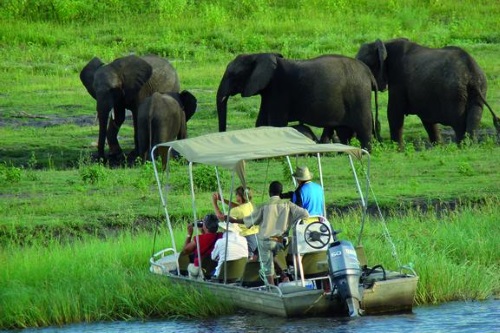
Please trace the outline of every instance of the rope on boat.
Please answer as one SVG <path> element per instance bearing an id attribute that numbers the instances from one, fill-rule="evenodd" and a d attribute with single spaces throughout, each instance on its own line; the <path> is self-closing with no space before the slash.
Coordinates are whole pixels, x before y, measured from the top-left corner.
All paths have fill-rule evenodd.
<path id="1" fill-rule="evenodd" d="M 377 211 L 381 220 L 383 228 L 383 233 L 386 239 L 389 243 L 391 245 L 393 258 L 395 259 L 398 266 L 398 267 L 402 267 L 402 265 L 397 253 L 396 247 L 389 232 L 385 219 L 382 213 L 376 197 L 372 187 L 371 184 L 370 180 L 368 178 L 368 184 L 373 197 L 373 199 L 377 208 Z"/>
<path id="2" fill-rule="evenodd" d="M 374 202 L 380 219 L 383 227 L 383 234 L 386 240 L 390 245 L 392 249 L 391 253 L 396 262 L 398 267 L 402 267 L 400 260 L 397 253 L 396 247 L 389 232 L 385 219 L 382 213 L 378 202 L 376 197 L 370 180 L 369 173 L 370 168 L 369 165 L 365 168 L 363 166 L 362 170 L 366 175 L 366 199 L 363 195 L 361 188 L 355 168 L 351 155 L 349 155 L 350 164 L 355 178 L 357 189 L 361 199 L 362 203 L 363 211 L 361 227 L 358 238 L 358 245 L 362 244 L 361 243 L 361 238 L 368 213 L 368 195 L 371 193 Z M 368 158 L 368 164 L 370 161 Z"/>

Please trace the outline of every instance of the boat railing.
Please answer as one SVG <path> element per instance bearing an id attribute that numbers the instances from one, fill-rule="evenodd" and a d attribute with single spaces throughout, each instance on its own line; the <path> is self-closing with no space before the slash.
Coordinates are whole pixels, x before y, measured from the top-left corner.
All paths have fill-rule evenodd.
<path id="1" fill-rule="evenodd" d="M 170 272 L 175 270 L 179 271 L 178 260 L 178 254 L 174 248 L 165 248 L 153 254 L 150 258 L 150 270 L 155 273 L 162 274 L 166 274 Z"/>
<path id="2" fill-rule="evenodd" d="M 400 266 L 399 269 L 400 273 L 402 274 L 405 272 L 403 271 L 408 271 L 414 276 L 418 276 L 416 272 L 413 268 L 412 266 L 408 265 L 402 265 L 404 266 Z"/>

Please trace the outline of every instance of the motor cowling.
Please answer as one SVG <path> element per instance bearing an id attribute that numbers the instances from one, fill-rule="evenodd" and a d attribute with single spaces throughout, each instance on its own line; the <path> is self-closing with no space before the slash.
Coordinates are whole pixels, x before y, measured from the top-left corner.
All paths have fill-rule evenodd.
<path id="1" fill-rule="evenodd" d="M 359 281 L 362 273 L 355 249 L 350 242 L 342 240 L 332 243 L 327 250 L 328 263 L 330 272 L 330 277 L 332 282 L 335 286 L 342 302 L 348 306 L 349 313 L 350 317 L 360 315 L 360 303 L 362 300 Z"/>

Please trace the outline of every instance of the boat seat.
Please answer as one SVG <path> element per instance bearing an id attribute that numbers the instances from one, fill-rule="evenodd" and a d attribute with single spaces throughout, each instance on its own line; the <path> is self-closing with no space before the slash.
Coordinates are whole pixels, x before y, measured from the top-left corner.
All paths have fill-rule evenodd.
<path id="1" fill-rule="evenodd" d="M 212 274 L 215 270 L 218 263 L 218 262 L 213 260 L 209 257 L 206 257 L 201 260 L 201 266 L 203 274 L 205 279 L 210 280 L 212 276 Z"/>
<path id="2" fill-rule="evenodd" d="M 356 254 L 361 267 L 366 266 L 368 265 L 366 255 L 364 249 L 365 248 L 361 245 L 359 245 L 355 247 Z"/>
<path id="3" fill-rule="evenodd" d="M 188 275 L 188 271 L 187 268 L 190 262 L 190 260 L 189 255 L 185 254 L 179 254 L 178 261 L 180 275 L 186 276 Z"/>
<path id="4" fill-rule="evenodd" d="M 393 279 L 400 278 L 404 277 L 404 275 L 397 271 L 385 271 L 385 273 L 381 270 L 380 269 L 376 269 L 376 270 L 369 275 L 370 276 L 364 277 L 362 278 L 363 282 L 369 284 L 373 284 L 374 282 Z"/>
<path id="5" fill-rule="evenodd" d="M 263 280 L 261 279 L 259 271 L 260 271 L 260 262 L 257 260 L 253 261 L 247 261 L 246 265 L 245 265 L 243 274 L 242 274 L 240 282 L 242 287 L 256 287 L 261 286 L 265 284 Z"/>
<path id="6" fill-rule="evenodd" d="M 320 264 L 327 261 L 327 251 L 320 251 L 318 252 L 314 252 L 306 253 L 302 255 L 302 264 L 305 278 L 311 278 L 323 276 L 328 275 L 328 265 L 322 265 Z"/>
<path id="7" fill-rule="evenodd" d="M 226 283 L 233 283 L 240 279 L 243 275 L 247 261 L 248 261 L 247 257 L 245 257 L 235 260 L 228 261 L 224 264 L 222 264 L 219 274 L 215 279 L 220 282 L 224 282 L 224 276 L 226 273 Z M 226 272 L 226 267 L 227 269 L 227 275 Z"/>

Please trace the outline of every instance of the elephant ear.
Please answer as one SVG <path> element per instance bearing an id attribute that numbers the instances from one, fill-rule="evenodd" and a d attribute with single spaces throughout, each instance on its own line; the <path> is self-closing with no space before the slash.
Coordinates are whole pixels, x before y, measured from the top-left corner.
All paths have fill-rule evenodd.
<path id="1" fill-rule="evenodd" d="M 104 65 L 104 64 L 98 57 L 94 57 L 82 70 L 80 73 L 80 79 L 83 84 L 86 88 L 89 94 L 95 99 L 96 99 L 96 93 L 93 86 L 94 79 L 94 75 L 97 70 L 98 69 Z"/>
<path id="2" fill-rule="evenodd" d="M 270 82 L 274 74 L 274 72 L 277 67 L 277 56 L 274 54 L 261 54 L 256 56 L 255 60 L 253 63 L 253 70 L 249 76 L 242 93 L 241 94 L 242 97 L 247 97 L 252 96 L 256 94 L 260 91 L 264 89 Z"/>
<path id="3" fill-rule="evenodd" d="M 131 55 L 114 60 L 110 65 L 122 79 L 122 89 L 127 103 L 134 99 L 144 85 L 151 77 L 153 70 L 151 65 L 147 62 L 139 57 L 134 55 Z"/>
<path id="4" fill-rule="evenodd" d="M 379 82 L 383 82 L 385 81 L 383 78 L 385 74 L 385 61 L 387 57 L 387 51 L 385 46 L 383 42 L 379 39 L 378 38 L 375 42 L 376 50 L 377 48 L 377 53 L 379 64 L 380 71 L 379 72 L 379 78 L 377 78 L 378 83 Z"/>
<path id="5" fill-rule="evenodd" d="M 193 95 L 188 91 L 184 90 L 179 95 L 181 102 L 182 103 L 185 115 L 185 120 L 186 122 L 193 116 L 196 111 L 197 107 L 197 100 L 195 96 Z"/>

